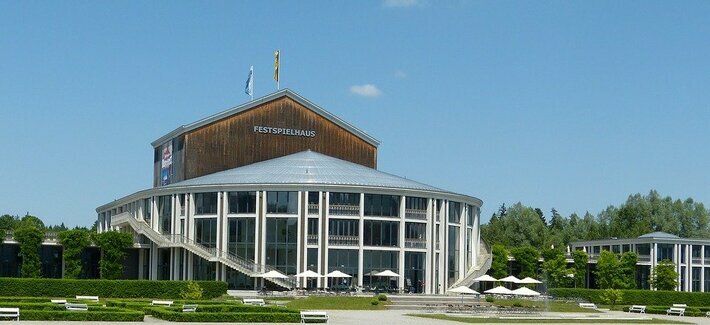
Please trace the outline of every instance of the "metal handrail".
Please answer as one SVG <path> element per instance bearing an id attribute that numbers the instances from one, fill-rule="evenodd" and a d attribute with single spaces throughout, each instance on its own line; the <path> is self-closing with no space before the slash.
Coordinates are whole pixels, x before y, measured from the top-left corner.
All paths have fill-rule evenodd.
<path id="1" fill-rule="evenodd" d="M 112 223 L 120 224 L 126 222 L 131 225 L 134 229 L 138 230 L 155 242 L 160 246 L 170 246 L 173 244 L 177 244 L 208 260 L 215 259 L 251 277 L 278 269 L 267 265 L 259 264 L 250 259 L 246 259 L 225 251 L 219 250 L 213 247 L 208 247 L 189 238 L 180 234 L 175 234 L 165 235 L 158 232 L 153 229 L 146 223 L 131 217 L 126 214 L 126 216 L 118 215 L 112 220 Z M 295 287 L 296 283 L 294 279 L 269 279 L 268 280 L 285 287 Z"/>

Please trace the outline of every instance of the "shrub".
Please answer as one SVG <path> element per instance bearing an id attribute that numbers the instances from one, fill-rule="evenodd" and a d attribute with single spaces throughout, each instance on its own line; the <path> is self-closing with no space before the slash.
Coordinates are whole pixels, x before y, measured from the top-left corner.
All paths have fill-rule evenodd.
<path id="1" fill-rule="evenodd" d="M 64 278 L 78 279 L 80 277 L 82 269 L 82 263 L 81 256 L 85 248 L 91 244 L 89 237 L 89 232 L 86 230 L 77 229 L 73 230 L 69 230 L 61 232 L 58 235 L 63 248 L 63 254 L 65 270 Z"/>
<path id="2" fill-rule="evenodd" d="M 202 298 L 203 294 L 203 290 L 196 282 L 192 281 L 188 281 L 187 285 L 180 294 L 181 298 L 186 299 L 193 299 L 198 300 Z"/>
<path id="3" fill-rule="evenodd" d="M 49 310 L 21 310 L 21 319 L 24 320 L 60 321 L 130 321 L 134 322 L 143 321 L 145 315 L 141 312 L 135 311 L 93 311 L 73 312 Z"/>
<path id="4" fill-rule="evenodd" d="M 492 303 L 496 300 L 491 296 L 487 296 L 485 299 L 486 302 Z"/>
<path id="5" fill-rule="evenodd" d="M 623 298 L 623 294 L 622 290 L 614 289 L 609 288 L 603 291 L 602 295 L 600 297 L 605 304 L 610 304 L 613 309 L 618 302 L 622 302 Z"/>
<path id="6" fill-rule="evenodd" d="M 387 301 L 387 296 L 384 294 L 378 294 L 377 296 L 377 300 L 382 301 Z"/>
<path id="7" fill-rule="evenodd" d="M 373 299 L 369 302 L 374 306 L 379 305 L 379 300 L 377 299 Z"/>
<path id="8" fill-rule="evenodd" d="M 94 295 L 104 298 L 118 297 L 125 298 L 156 298 L 181 299 L 180 293 L 188 286 L 188 281 L 160 281 L 138 280 L 86 280 L 64 279 L 35 279 L 13 278 L 0 278 L 0 296 L 37 297 L 72 297 L 78 295 Z M 227 290 L 227 283 L 218 281 L 195 281 L 204 291 L 203 298 L 210 299 L 224 295 Z"/>
<path id="9" fill-rule="evenodd" d="M 185 313 L 168 309 L 170 308 L 156 307 L 149 307 L 149 311 L 154 317 L 175 322 L 223 322 L 246 323 L 296 323 L 300 322 L 300 315 L 298 311 L 287 309 L 275 309 L 267 313 L 263 312 L 259 313 L 253 312 L 235 313 L 231 312 L 227 313 L 219 312 L 203 312 Z M 277 310 L 281 312 L 274 312 Z"/>
<path id="10" fill-rule="evenodd" d="M 661 306 L 667 306 L 666 309 L 673 304 L 686 304 L 689 306 L 710 306 L 710 297 L 707 293 L 699 292 L 658 291 L 648 290 L 619 290 L 623 295 L 623 300 L 624 304 L 634 305 Z M 589 289 L 555 288 L 548 290 L 549 294 L 558 298 L 574 298 L 601 304 L 605 303 L 602 297 L 604 290 Z"/>
<path id="11" fill-rule="evenodd" d="M 131 235 L 132 234 L 113 231 L 109 231 L 94 235 L 94 242 L 101 248 L 102 254 L 100 261 L 101 276 L 105 279 L 120 279 L 123 275 L 123 264 L 127 249 L 133 246 L 133 239 Z"/>

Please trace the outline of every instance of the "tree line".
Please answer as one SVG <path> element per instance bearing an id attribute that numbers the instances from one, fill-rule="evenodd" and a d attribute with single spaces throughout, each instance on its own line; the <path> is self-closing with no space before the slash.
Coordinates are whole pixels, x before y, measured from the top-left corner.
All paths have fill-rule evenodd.
<path id="1" fill-rule="evenodd" d="M 57 233 L 58 239 L 63 248 L 64 272 L 64 278 L 74 279 L 83 278 L 82 255 L 85 249 L 92 245 L 99 247 L 103 253 L 99 263 L 101 277 L 107 279 L 120 279 L 123 275 L 123 264 L 126 254 L 126 249 L 133 246 L 133 237 L 128 233 L 110 232 L 96 233 L 95 228 L 77 227 L 69 229 L 62 224 L 58 226 L 46 226 L 38 217 L 27 214 L 23 217 L 7 215 L 0 216 L 0 244 L 5 240 L 8 230 L 13 233 L 13 239 L 18 242 L 21 258 L 20 273 L 21 277 L 32 278 L 38 278 L 42 276 L 41 271 L 40 249 L 46 233 L 52 231 Z"/>
<path id="2" fill-rule="evenodd" d="M 608 239 L 613 237 L 622 238 L 634 238 L 650 232 L 661 231 L 687 238 L 710 238 L 710 213 L 701 202 L 695 202 L 691 197 L 684 200 L 674 199 L 669 196 L 663 197 L 655 190 L 651 190 L 648 195 L 635 194 L 629 196 L 625 202 L 618 206 L 611 205 L 596 215 L 586 212 L 581 218 L 576 212 L 567 217 L 560 215 L 553 207 L 548 220 L 541 209 L 526 206 L 519 202 L 508 207 L 504 204 L 493 214 L 489 222 L 481 226 L 481 236 L 490 245 L 500 244 L 506 247 L 530 246 L 547 248 L 554 247 L 566 247 L 570 242 L 584 240 Z"/>

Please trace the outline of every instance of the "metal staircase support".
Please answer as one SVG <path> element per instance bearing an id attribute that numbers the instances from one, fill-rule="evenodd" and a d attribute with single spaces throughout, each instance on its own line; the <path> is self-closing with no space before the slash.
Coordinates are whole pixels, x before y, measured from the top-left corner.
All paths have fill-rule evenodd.
<path id="1" fill-rule="evenodd" d="M 183 248 L 202 258 L 212 262 L 219 262 L 250 277 L 255 277 L 259 275 L 276 269 L 270 266 L 258 264 L 255 262 L 215 248 L 207 247 L 188 238 L 182 235 L 164 235 L 153 229 L 146 222 L 134 218 L 125 212 L 112 217 L 111 222 L 112 227 L 128 225 L 137 233 L 145 236 L 152 241 L 159 247 L 176 247 Z M 291 278 L 285 279 L 266 278 L 265 279 L 285 288 L 294 288 L 296 284 L 296 280 Z"/>

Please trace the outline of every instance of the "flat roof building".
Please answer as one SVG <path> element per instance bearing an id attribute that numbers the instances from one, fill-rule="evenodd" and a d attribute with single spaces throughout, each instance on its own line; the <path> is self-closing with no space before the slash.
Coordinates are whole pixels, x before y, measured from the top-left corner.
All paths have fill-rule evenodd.
<path id="1" fill-rule="evenodd" d="M 286 89 L 179 128 L 152 142 L 155 151 L 153 188 L 134 193 L 98 208 L 98 231 L 116 230 L 135 233 L 135 272 L 132 278 L 184 280 L 190 279 L 227 281 L 231 289 L 255 289 L 263 284 L 255 277 L 272 269 L 291 275 L 309 270 L 322 274 L 338 270 L 353 276 L 350 285 L 366 289 L 385 286 L 396 287 L 412 292 L 443 293 L 449 288 L 472 283 L 472 279 L 485 273 L 490 265 L 490 255 L 479 237 L 481 199 L 444 190 L 377 170 L 377 140 L 293 92 Z M 323 278 L 313 281 L 291 278 L 269 280 L 282 287 L 341 286 L 341 281 Z M 394 282 L 379 278 L 373 274 L 389 269 L 400 275 Z"/>

